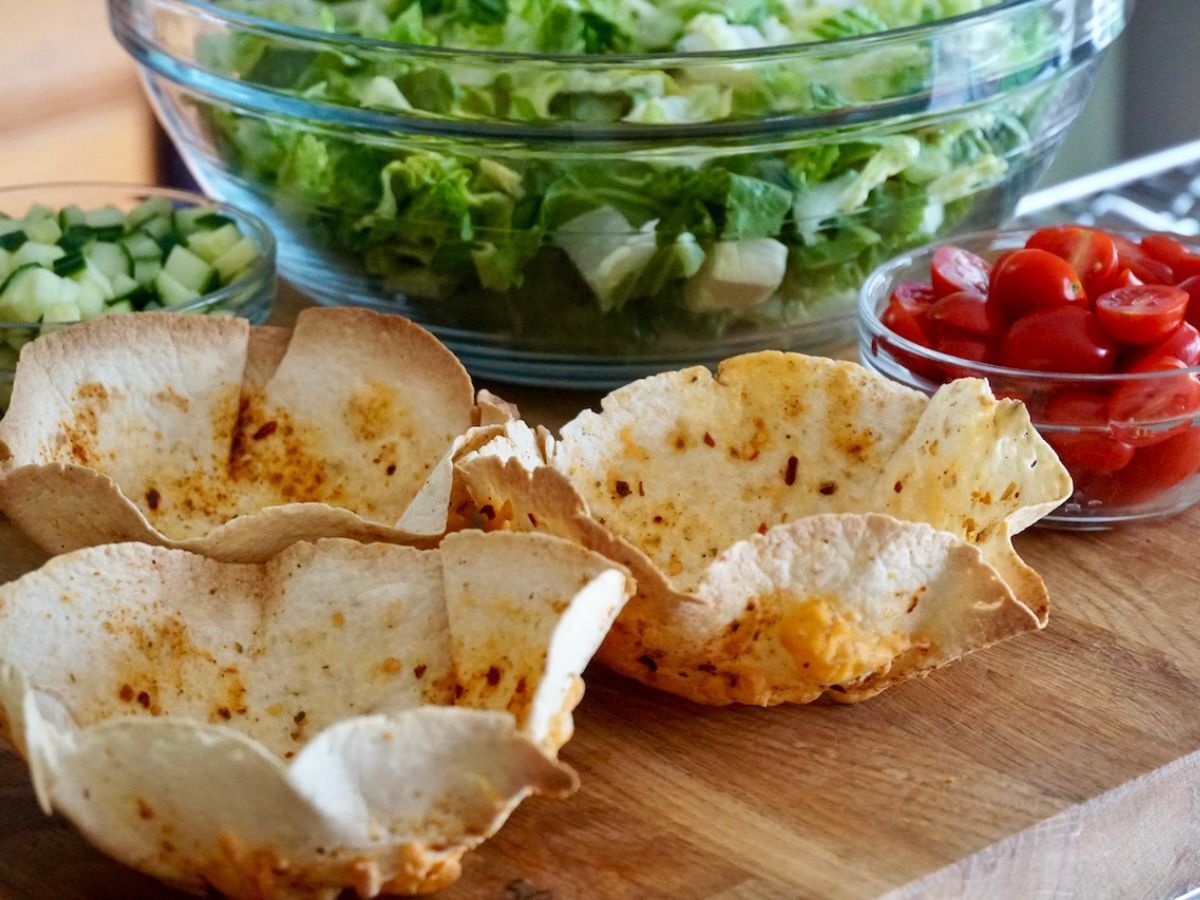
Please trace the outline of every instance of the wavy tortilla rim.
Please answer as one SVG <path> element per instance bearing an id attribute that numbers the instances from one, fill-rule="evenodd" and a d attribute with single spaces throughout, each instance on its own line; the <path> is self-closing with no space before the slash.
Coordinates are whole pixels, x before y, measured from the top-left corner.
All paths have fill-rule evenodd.
<path id="1" fill-rule="evenodd" d="M 624 611 L 599 654 L 601 661 L 632 677 L 708 704 L 806 702 L 822 695 L 851 703 L 1010 635 L 1044 626 L 1049 604 L 1044 581 L 1016 555 L 1010 539 L 1070 496 L 1070 476 L 1032 426 L 1022 404 L 996 400 L 981 380 L 956 381 L 929 398 L 887 382 L 852 364 L 770 352 L 730 359 L 715 376 L 699 368 L 646 379 L 608 395 L 599 413 L 585 412 L 567 425 L 539 459 L 486 449 L 456 464 L 471 493 L 494 508 L 509 504 L 504 527 L 545 530 L 581 543 L 627 565 L 639 583 L 639 592 Z M 852 554 L 882 533 L 890 538 L 876 550 L 913 545 L 923 554 L 891 573 L 905 576 L 933 558 L 974 578 L 938 581 L 960 588 L 959 607 L 972 614 L 958 621 L 959 636 L 939 637 L 940 652 L 918 656 L 901 648 L 868 672 L 849 667 L 837 680 L 812 678 L 789 664 L 778 622 L 765 626 L 775 651 L 751 654 L 739 662 L 718 649 L 740 618 L 726 606 L 735 586 L 714 593 L 710 577 L 729 556 L 743 556 L 761 540 L 832 541 Z M 847 619 L 863 612 L 826 601 L 829 615 L 813 613 L 813 629 L 842 628 L 848 648 L 857 641 Z M 775 591 L 811 592 L 815 575 L 808 573 L 794 584 L 776 583 Z M 892 632 L 878 629 L 861 640 L 864 656 Z M 813 522 L 840 523 L 826 535 L 812 530 Z M 956 608 L 944 599 L 935 608 Z"/>
<path id="2" fill-rule="evenodd" d="M 293 541 L 335 537 L 394 542 L 434 541 L 446 531 L 453 455 L 472 425 L 499 425 L 516 409 L 484 391 L 477 400 L 463 365 L 429 333 L 401 317 L 349 309 L 305 309 L 291 331 L 231 319 L 154 314 L 100 319 L 41 338 L 24 348 L 9 413 L 0 423 L 0 508 L 48 552 L 56 553 L 116 540 L 136 540 L 189 550 L 227 561 L 252 562 L 270 558 Z"/>

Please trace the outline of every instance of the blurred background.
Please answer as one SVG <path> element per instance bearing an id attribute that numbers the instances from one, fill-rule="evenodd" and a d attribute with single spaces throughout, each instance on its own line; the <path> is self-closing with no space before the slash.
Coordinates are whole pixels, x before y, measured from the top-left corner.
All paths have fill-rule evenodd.
<path id="1" fill-rule="evenodd" d="M 178 183 L 185 178 L 143 97 L 131 63 L 109 33 L 103 0 L 2 0 L 6 11 L 0 42 L 0 185 L 52 180 L 96 179 L 135 182 Z M 1200 0 L 1142 0 L 1126 33 L 1107 57 L 1090 103 L 1044 184 L 1061 181 L 1169 146 L 1200 138 Z"/>

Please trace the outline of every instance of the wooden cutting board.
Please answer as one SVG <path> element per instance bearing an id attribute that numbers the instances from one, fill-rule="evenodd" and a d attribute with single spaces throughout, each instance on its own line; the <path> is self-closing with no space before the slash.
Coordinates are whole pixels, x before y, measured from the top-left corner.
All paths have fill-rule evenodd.
<path id="1" fill-rule="evenodd" d="M 871 897 L 1175 897 L 1200 884 L 1200 520 L 1199 508 L 1168 521 L 1089 535 L 1038 530 L 1022 536 L 1017 547 L 1045 577 L 1054 598 L 1050 625 L 860 705 L 708 709 L 645 688 L 593 666 L 576 720 L 577 734 L 561 754 L 581 775 L 582 789 L 568 801 L 528 799 L 495 838 L 467 857 L 463 881 L 441 895 L 449 900 L 514 900 Z M 40 814 L 20 759 L 0 750 L 0 897 L 24 900 L 163 900 L 177 895 L 99 855 L 61 821 Z M 533 420 L 556 423 L 594 397 L 507 390 Z M 13 578 L 44 558 L 6 523 L 0 521 L 0 579 Z"/>

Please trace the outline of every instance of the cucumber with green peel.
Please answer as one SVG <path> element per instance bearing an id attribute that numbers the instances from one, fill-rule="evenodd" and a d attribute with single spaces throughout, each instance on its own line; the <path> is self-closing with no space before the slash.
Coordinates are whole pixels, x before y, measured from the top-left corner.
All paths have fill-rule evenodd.
<path id="1" fill-rule="evenodd" d="M 162 251 L 158 241 L 144 232 L 140 232 L 128 236 L 122 240 L 122 245 L 132 261 L 136 261 L 144 259 L 161 259 Z"/>
<path id="2" fill-rule="evenodd" d="M 23 228 L 18 228 L 0 235 L 0 249 L 8 251 L 15 251 L 28 240 L 27 236 Z"/>
<path id="3" fill-rule="evenodd" d="M 237 222 L 209 203 L 180 209 L 162 198 L 148 198 L 127 214 L 112 206 L 90 210 L 74 204 L 59 210 L 39 205 L 17 219 L 0 214 L 0 323 L 27 324 L 29 328 L 11 328 L 0 337 L 0 351 L 14 352 L 41 331 L 105 315 L 169 308 L 191 303 L 239 278 L 260 256 L 257 246 L 243 234 Z"/>
<path id="4" fill-rule="evenodd" d="M 142 259 L 135 261 L 133 269 L 133 278 L 142 286 L 151 286 L 163 268 L 160 259 Z"/>
<path id="5" fill-rule="evenodd" d="M 164 198 L 158 198 L 152 197 L 145 200 L 132 210 L 126 218 L 125 224 L 127 231 L 134 231 L 150 220 L 156 218 L 169 218 L 173 212 L 172 204 Z"/>
<path id="6" fill-rule="evenodd" d="M 28 241 L 22 245 L 13 255 L 12 264 L 18 266 L 29 264 L 35 264 L 47 268 L 52 268 L 54 263 L 67 255 L 67 251 L 55 244 L 45 244 Z"/>
<path id="7" fill-rule="evenodd" d="M 56 218 L 46 218 L 27 224 L 25 228 L 26 235 L 31 242 L 53 245 L 58 243 L 63 235 L 63 231 Z"/>
<path id="8" fill-rule="evenodd" d="M 211 263 L 242 240 L 242 235 L 235 224 L 228 224 L 211 231 L 202 231 L 194 233 L 187 239 L 187 248 L 207 262 Z"/>
<path id="9" fill-rule="evenodd" d="M 94 264 L 106 275 L 111 279 L 119 274 L 128 275 L 131 269 L 130 261 L 124 249 L 118 244 L 101 241 L 96 241 L 88 246 L 85 251 L 87 259 Z"/>
<path id="10" fill-rule="evenodd" d="M 155 278 L 155 288 L 158 294 L 160 301 L 165 307 L 169 307 L 193 302 L 201 297 L 201 293 L 180 283 L 165 269 Z"/>
<path id="11" fill-rule="evenodd" d="M 215 260 L 213 264 L 221 281 L 226 284 L 233 282 L 259 258 L 259 253 L 253 242 L 247 239 L 243 239 L 236 244 Z"/>
<path id="12" fill-rule="evenodd" d="M 216 269 L 202 258 L 184 247 L 180 245 L 173 248 L 164 265 L 163 272 L 184 287 L 194 292 L 198 296 L 218 288 L 222 282 Z"/>

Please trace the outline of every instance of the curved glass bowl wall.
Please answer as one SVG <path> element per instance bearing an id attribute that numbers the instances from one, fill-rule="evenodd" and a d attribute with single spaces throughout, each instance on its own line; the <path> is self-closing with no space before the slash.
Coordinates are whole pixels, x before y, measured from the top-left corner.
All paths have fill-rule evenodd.
<path id="1" fill-rule="evenodd" d="M 1088 95 L 1100 53 L 1122 31 L 1130 6 L 1125 0 L 1015 0 L 939 23 L 817 44 L 706 54 L 556 57 L 407 46 L 298 29 L 184 0 L 109 0 L 115 33 L 139 62 L 161 119 L 206 191 L 266 218 L 280 239 L 281 274 L 325 304 L 362 304 L 405 314 L 432 329 L 478 375 L 534 384 L 606 387 L 652 372 L 768 347 L 817 351 L 852 334 L 855 297 L 865 275 L 886 258 L 955 232 L 993 227 L 1005 220 L 1047 167 Z"/>

